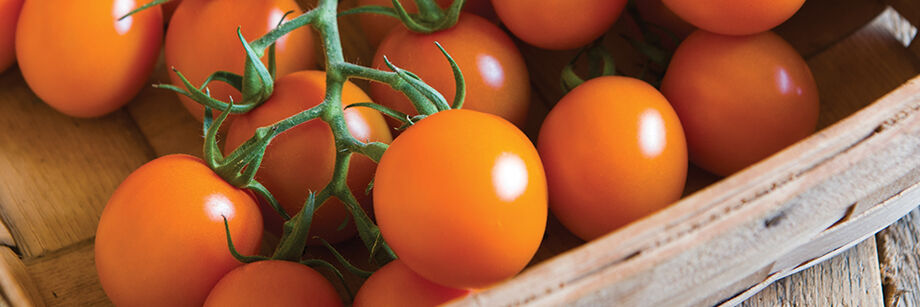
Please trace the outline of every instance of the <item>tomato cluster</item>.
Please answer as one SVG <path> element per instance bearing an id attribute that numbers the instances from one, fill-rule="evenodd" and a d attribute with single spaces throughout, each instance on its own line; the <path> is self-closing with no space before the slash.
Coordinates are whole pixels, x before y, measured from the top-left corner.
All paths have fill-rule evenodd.
<path id="1" fill-rule="evenodd" d="M 343 305 L 342 291 L 311 266 L 331 263 L 304 258 L 306 245 L 331 245 L 357 237 L 365 244 L 379 269 L 369 276 L 353 301 L 355 306 L 437 305 L 512 278 L 530 263 L 541 244 L 550 211 L 571 233 L 588 242 L 673 204 L 684 193 L 689 161 L 717 175 L 729 176 L 813 133 L 819 111 L 816 85 L 806 63 L 789 44 L 768 30 L 787 20 L 805 0 L 637 0 L 633 8 L 624 0 L 533 1 L 511 0 L 470 0 L 463 13 L 448 0 L 401 1 L 402 8 L 389 7 L 393 1 L 357 0 L 375 12 L 394 16 L 362 15 L 360 21 L 368 45 L 376 47 L 371 68 L 344 62 L 336 20 L 338 0 L 322 0 L 306 14 L 294 0 L 174 0 L 167 18 L 158 5 L 126 15 L 143 4 L 141 0 L 79 1 L 0 0 L 0 71 L 17 61 L 22 75 L 35 94 L 58 111 L 77 117 L 99 117 L 126 104 L 147 81 L 163 42 L 166 65 L 175 69 L 169 86 L 189 112 L 205 126 L 204 158 L 167 154 L 136 169 L 114 192 L 101 215 L 95 241 L 95 264 L 106 295 L 118 306 Z M 558 50 L 593 48 L 626 11 L 636 20 L 658 24 L 654 33 L 671 35 L 676 46 L 659 84 L 628 76 L 595 76 L 572 89 L 553 106 L 531 137 L 523 132 L 531 107 L 531 74 L 518 46 Z M 264 229 L 281 240 L 272 255 L 258 255 Z M 323 41 L 326 72 L 317 70 L 318 41 Z M 370 79 L 367 93 L 348 78 Z"/>

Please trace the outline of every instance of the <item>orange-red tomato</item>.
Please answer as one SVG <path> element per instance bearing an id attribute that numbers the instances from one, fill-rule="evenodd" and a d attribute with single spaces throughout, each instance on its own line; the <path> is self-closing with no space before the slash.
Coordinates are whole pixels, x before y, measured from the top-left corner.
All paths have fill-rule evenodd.
<path id="1" fill-rule="evenodd" d="M 404 264 L 428 280 L 453 288 L 480 288 L 508 279 L 523 269 L 536 252 L 545 230 L 547 211 L 546 178 L 537 151 L 524 134 L 509 122 L 494 115 L 463 109 L 438 112 L 416 123 L 397 137 L 383 156 L 377 170 L 373 195 L 375 212 L 382 235 Z"/>
<path id="2" fill-rule="evenodd" d="M 530 44 L 541 48 L 557 50 L 573 49 L 587 45 L 605 33 L 619 17 L 626 4 L 627 0 L 546 0 L 540 1 L 518 0 L 492 0 L 495 11 L 501 20 L 515 36 Z"/>
<path id="3" fill-rule="evenodd" d="M 181 0 L 172 0 L 162 5 L 163 12 L 164 18 L 164 22 L 168 23 L 171 18 L 171 17 L 181 2 Z"/>
<path id="4" fill-rule="evenodd" d="M 194 84 L 199 85 L 212 73 L 220 70 L 243 74 L 245 53 L 237 35 L 237 28 L 241 27 L 243 35 L 247 40 L 254 40 L 275 27 L 286 11 L 302 12 L 294 0 L 267 0 L 245 1 L 221 0 L 183 0 L 171 19 L 166 37 L 165 53 L 167 66 L 176 68 Z M 276 45 L 277 75 L 281 76 L 297 71 L 315 67 L 315 52 L 313 44 L 313 35 L 309 27 L 293 31 L 279 39 Z M 231 96 L 236 103 L 241 101 L 241 94 L 229 85 L 221 82 L 214 82 L 209 85 L 211 96 L 226 102 Z M 203 117 L 203 107 L 187 97 L 179 95 L 184 106 L 200 121 Z M 177 74 L 171 74 L 172 84 L 185 88 Z M 267 66 L 268 56 L 262 59 Z M 298 16 L 294 13 L 285 20 Z"/>
<path id="5" fill-rule="evenodd" d="M 316 271 L 300 263 L 276 260 L 266 260 L 251 263 L 241 266 L 227 273 L 213 288 L 203 306 L 209 307 L 256 306 L 342 306 L 342 302 L 332 284 Z"/>
<path id="6" fill-rule="evenodd" d="M 443 94 L 449 103 L 452 103 L 455 93 L 455 80 L 449 63 L 433 42 L 439 42 L 448 52 L 457 63 L 464 75 L 467 93 L 463 108 L 498 115 L 521 127 L 525 122 L 530 102 L 530 91 L 529 76 L 523 58 L 510 38 L 498 27 L 482 18 L 471 14 L 462 14 L 459 21 L 453 28 L 429 34 L 420 34 L 411 32 L 405 28 L 394 29 L 386 38 L 375 54 L 373 67 L 388 70 L 382 58 L 385 56 L 395 65 L 418 75 L 428 84 Z M 372 83 L 369 92 L 376 102 L 411 115 L 418 114 L 409 100 L 401 93 L 394 90 L 385 84 Z"/>
<path id="7" fill-rule="evenodd" d="M 806 0 L 747 0 L 743 1 L 735 0 L 662 0 L 662 2 L 683 19 L 700 28 L 711 32 L 729 35 L 746 35 L 758 33 L 772 29 L 787 20 L 796 13 Z"/>
<path id="8" fill-rule="evenodd" d="M 263 226 L 258 207 L 249 193 L 229 185 L 206 166 L 200 159 L 185 155 L 168 155 L 151 161 L 134 171 L 115 191 L 104 209 L 96 232 L 95 245 L 95 262 L 100 281 L 105 292 L 116 306 L 201 306 L 208 294 L 221 277 L 241 264 L 230 253 L 226 239 L 223 217 L 227 218 L 234 245 L 241 254 L 250 255 L 258 252 Z"/>
<path id="9" fill-rule="evenodd" d="M 365 37 L 372 46 L 378 46 L 388 33 L 393 29 L 397 27 L 402 27 L 401 22 L 398 18 L 373 14 L 364 14 L 360 20 L 360 24 Z M 464 11 L 470 12 L 486 18 L 494 19 L 495 14 L 490 4 L 489 0 L 467 0 L 463 6 Z M 371 6 L 369 5 L 392 7 L 392 0 L 357 0 L 357 6 Z M 417 13 L 418 10 L 414 0 L 398 0 L 409 13 Z M 454 0 L 435 0 L 438 5 L 442 8 L 447 9 Z"/>
<path id="10" fill-rule="evenodd" d="M 538 141 L 538 148 L 547 173 L 551 210 L 564 226 L 577 236 L 587 241 L 594 239 L 663 208 L 680 198 L 685 183 L 688 165 L 686 140 L 678 117 L 663 95 L 644 81 L 626 77 L 608 76 L 589 80 L 566 95 L 551 111 L 542 125 Z"/>
<path id="11" fill-rule="evenodd" d="M 82 1 L 46 0 L 42 1 L 27 1 L 22 8 L 17 26 L 15 43 L 16 55 L 22 75 L 34 93 L 52 107 L 65 114 L 76 117 L 97 117 L 113 111 L 124 105 L 140 91 L 151 72 L 162 42 L 162 16 L 160 8 L 152 8 L 119 21 L 120 17 L 147 2 L 142 0 Z"/>
<path id="12" fill-rule="evenodd" d="M 727 176 L 752 164 L 814 133 L 818 118 L 819 102 L 816 84 L 806 63 L 798 53 L 780 37 L 771 32 L 741 37 L 719 35 L 699 30 L 688 37 L 680 46 L 674 55 L 662 83 L 662 91 L 674 107 L 682 122 L 686 132 L 691 161 L 703 168 L 718 175 Z"/>
<path id="13" fill-rule="evenodd" d="M 293 216 L 302 208 L 309 191 L 317 192 L 323 189 L 332 177 L 335 158 L 335 149 L 331 128 L 324 122 L 316 119 L 284 132 L 275 138 L 267 149 L 256 178 L 270 190 L 289 215 Z M 269 125 L 319 104 L 325 97 L 325 73 L 321 71 L 301 71 L 278 78 L 272 97 L 255 109 L 238 117 L 229 128 L 225 145 L 228 153 L 253 136 L 257 128 Z M 350 214 L 339 200 L 333 198 L 328 200 L 317 211 L 312 222 L 310 237 L 318 236 L 330 242 L 339 242 L 352 237 L 357 232 L 350 218 L 348 227 L 337 230 Z M 367 108 L 352 108 L 344 111 L 344 117 L 352 135 L 362 141 L 377 141 L 388 143 L 393 140 L 388 127 L 381 113 Z M 373 175 L 377 165 L 367 157 L 356 154 L 352 158 L 349 168 L 348 185 L 359 202 L 369 207 L 370 197 L 364 192 Z M 343 105 L 371 101 L 363 91 L 352 83 L 346 82 L 342 95 Z M 267 228 L 280 233 L 281 220 L 279 215 L 272 213 L 265 216 Z"/>
<path id="14" fill-rule="evenodd" d="M 379 269 L 366 280 L 356 295 L 353 305 L 355 307 L 369 307 L 373 306 L 386 307 L 419 307 L 438 306 L 454 299 L 462 297 L 470 293 L 471 290 L 451 288 L 436 284 L 420 276 L 407 267 L 401 260 L 394 260 Z"/>
<path id="15" fill-rule="evenodd" d="M 4 71 L 12 65 L 15 60 L 15 51 L 14 47 L 15 37 L 15 31 L 18 18 L 24 0 L 0 0 L 0 72 Z"/>

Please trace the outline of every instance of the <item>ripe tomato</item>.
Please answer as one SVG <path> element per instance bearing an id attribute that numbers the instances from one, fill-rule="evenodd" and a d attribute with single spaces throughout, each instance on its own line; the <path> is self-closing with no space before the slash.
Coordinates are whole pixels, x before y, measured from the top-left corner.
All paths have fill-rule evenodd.
<path id="1" fill-rule="evenodd" d="M 138 93 L 150 74 L 159 51 L 162 39 L 162 16 L 160 8 L 152 8 L 119 21 L 120 17 L 147 2 L 142 0 L 81 1 L 46 0 L 42 1 L 27 1 L 22 8 L 17 26 L 15 43 L 16 55 L 22 75 L 34 93 L 52 107 L 65 114 L 76 117 L 96 117 L 112 112 L 125 104 Z"/>
<path id="2" fill-rule="evenodd" d="M 397 27 L 401 27 L 401 21 L 397 18 L 375 14 L 364 14 L 360 20 L 360 24 L 365 37 L 372 46 L 378 46 L 384 38 L 388 32 Z M 464 5 L 464 11 L 470 12 L 486 18 L 494 19 L 495 13 L 490 4 L 489 0 L 467 0 Z M 392 0 L 357 0 L 357 6 L 368 6 L 370 5 L 392 7 Z M 406 10 L 411 13 L 417 13 L 418 10 L 414 0 L 399 0 Z M 442 8 L 447 9 L 454 0 L 435 0 L 438 5 Z"/>
<path id="3" fill-rule="evenodd" d="M 685 183 L 688 163 L 686 141 L 680 121 L 664 96 L 650 85 L 640 80 L 624 77 L 608 76 L 589 80 L 566 95 L 549 113 L 540 130 L 538 148 L 546 169 L 550 194 L 550 209 L 563 225 L 577 236 L 587 241 L 594 239 L 663 208 L 680 198 Z"/>
<path id="4" fill-rule="evenodd" d="M 9 68 L 15 60 L 15 51 L 14 47 L 15 37 L 15 31 L 18 18 L 24 0 L 0 0 L 0 73 Z"/>
<path id="5" fill-rule="evenodd" d="M 703 168 L 718 175 L 727 176 L 752 164 L 810 135 L 815 129 L 818 120 L 819 102 L 816 84 L 806 63 L 796 51 L 780 37 L 771 32 L 742 37 L 724 36 L 699 30 L 692 34 L 680 46 L 674 55 L 662 83 L 662 91 L 674 107 L 682 122 L 686 133 L 691 161 Z"/>
<path id="6" fill-rule="evenodd" d="M 729 35 L 746 35 L 758 33 L 772 29 L 793 16 L 806 0 L 748 0 L 744 1 L 732 0 L 662 0 L 672 11 L 688 22 L 700 28 L 711 32 Z"/>
<path id="7" fill-rule="evenodd" d="M 335 158 L 335 149 L 332 132 L 326 123 L 316 119 L 287 131 L 276 137 L 268 147 L 256 178 L 268 188 L 291 217 L 301 210 L 310 190 L 317 192 L 324 188 L 332 177 Z M 247 114 L 241 114 L 228 130 L 225 148 L 228 153 L 253 136 L 257 128 L 269 125 L 319 104 L 325 97 L 325 73 L 321 71 L 301 71 L 278 78 L 271 98 Z M 340 201 L 334 198 L 328 200 L 317 211 L 312 222 L 310 237 L 317 236 L 331 242 L 339 242 L 352 237 L 357 232 L 351 220 L 345 229 L 336 229 L 351 215 Z M 388 143 L 393 140 L 388 127 L 381 113 L 367 108 L 346 109 L 344 117 L 353 136 L 363 141 L 378 141 Z M 377 165 L 365 156 L 355 154 L 350 164 L 348 179 L 349 188 L 361 204 L 369 205 L 370 197 L 365 192 Z M 371 101 L 361 89 L 348 81 L 343 90 L 342 97 L 344 105 Z M 265 218 L 268 228 L 280 232 L 281 218 L 276 214 L 267 214 Z"/>
<path id="8" fill-rule="evenodd" d="M 181 0 L 172 0 L 162 5 L 163 12 L 164 18 L 164 22 L 168 23 L 176 9 L 181 2 Z"/>
<path id="9" fill-rule="evenodd" d="M 319 273 L 309 267 L 295 262 L 275 260 L 266 260 L 251 263 L 241 266 L 229 272 L 216 284 L 207 297 L 204 306 L 226 307 L 237 306 L 342 306 L 342 302 L 332 284 Z"/>
<path id="10" fill-rule="evenodd" d="M 536 252 L 545 230 L 547 213 L 546 178 L 537 151 L 525 135 L 509 122 L 494 115 L 463 109 L 438 112 L 416 123 L 401 134 L 383 155 L 377 170 L 373 195 L 375 212 L 382 235 L 406 266 L 432 282 L 454 288 L 481 288 L 510 278 L 524 268 Z"/>
<path id="11" fill-rule="evenodd" d="M 244 69 L 245 53 L 237 35 L 237 27 L 241 27 L 244 37 L 248 40 L 254 40 L 275 27 L 286 11 L 302 12 L 294 0 L 269 0 L 247 1 L 219 0 L 184 0 L 177 8 L 170 22 L 166 37 L 165 53 L 167 66 L 176 68 L 194 84 L 199 85 L 212 73 L 219 70 L 242 74 Z M 276 45 L 277 75 L 281 76 L 297 71 L 315 67 L 315 58 L 312 31 L 308 28 L 302 28 L 294 31 L 278 40 Z M 211 96 L 227 102 L 230 96 L 238 103 L 242 99 L 240 93 L 230 86 L 221 82 L 214 82 L 209 85 Z M 203 107 L 189 98 L 180 95 L 180 99 L 185 107 L 200 121 L 203 117 Z M 176 74 L 170 74 L 173 84 L 185 88 Z M 267 65 L 267 55 L 262 61 Z"/>
<path id="12" fill-rule="evenodd" d="M 440 305 L 457 298 L 463 297 L 470 293 L 470 290 L 451 288 L 439 285 L 425 279 L 410 269 L 400 260 L 394 260 L 379 269 L 366 280 L 356 295 L 353 306 L 360 307 L 378 306 L 383 307 L 423 307 Z"/>
<path id="13" fill-rule="evenodd" d="M 201 306 L 208 294 L 221 277 L 240 264 L 231 254 L 228 248 L 222 215 L 227 218 L 235 247 L 241 254 L 250 255 L 257 252 L 262 234 L 262 222 L 258 207 L 249 193 L 229 185 L 206 166 L 200 159 L 185 155 L 168 155 L 147 163 L 128 176 L 112 195 L 103 212 L 97 229 L 95 243 L 95 263 L 102 287 L 116 306 Z"/>
<path id="14" fill-rule="evenodd" d="M 602 35 L 609 29 L 618 18 L 626 5 L 627 0 L 548 0 L 540 1 L 518 0 L 491 0 L 496 12 L 501 20 L 515 36 L 530 44 L 541 48 L 557 50 L 574 49 L 588 44 Z"/>
<path id="15" fill-rule="evenodd" d="M 428 84 L 443 94 L 450 104 L 455 94 L 455 81 L 449 63 L 433 42 L 439 42 L 450 54 L 457 63 L 464 75 L 467 93 L 463 108 L 499 115 L 520 127 L 525 122 L 530 102 L 530 89 L 529 76 L 523 58 L 510 38 L 498 27 L 482 18 L 471 14 L 462 14 L 459 21 L 453 28 L 429 34 L 414 33 L 405 28 L 394 29 L 385 39 L 374 56 L 374 67 L 386 70 L 387 68 L 383 60 L 384 55 L 397 66 L 417 74 Z M 369 91 L 375 101 L 381 104 L 411 115 L 417 114 L 410 101 L 401 93 L 394 90 L 385 84 L 371 83 Z M 397 126 L 395 121 L 390 123 Z"/>

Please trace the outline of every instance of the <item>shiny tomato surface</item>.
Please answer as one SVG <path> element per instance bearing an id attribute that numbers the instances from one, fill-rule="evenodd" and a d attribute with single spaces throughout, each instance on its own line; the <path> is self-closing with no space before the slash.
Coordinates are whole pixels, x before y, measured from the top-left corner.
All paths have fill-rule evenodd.
<path id="1" fill-rule="evenodd" d="M 540 1 L 520 0 L 491 0 L 496 12 L 501 20 L 515 36 L 528 43 L 541 48 L 557 50 L 574 49 L 587 45 L 605 33 L 619 17 L 626 4 L 627 0 L 544 0 Z"/>
<path id="2" fill-rule="evenodd" d="M 674 55 L 662 83 L 662 91 L 677 111 L 686 132 L 691 161 L 703 168 L 718 175 L 726 176 L 738 171 L 806 137 L 816 130 L 819 108 L 818 88 L 807 64 L 797 52 L 779 36 L 771 32 L 742 37 L 718 35 L 700 30 L 688 37 L 680 46 Z"/>
<path id="3" fill-rule="evenodd" d="M 767 31 L 781 24 L 795 14 L 806 0 L 668 0 L 661 1 L 684 20 L 700 28 L 711 32 L 729 35 L 748 35 Z"/>
<path id="4" fill-rule="evenodd" d="M 397 259 L 380 268 L 366 280 L 355 296 L 353 307 L 369 307 L 373 306 L 386 307 L 420 307 L 437 306 L 467 295 L 472 291 L 464 289 L 458 289 L 442 286 L 425 279 L 414 272 L 400 260 Z"/>
<path id="5" fill-rule="evenodd" d="M 261 215 L 255 201 L 248 192 L 233 187 L 219 177 L 198 158 L 185 155 L 168 155 L 151 161 L 137 169 L 122 182 L 109 200 L 101 216 L 95 237 L 95 265 L 104 291 L 116 306 L 201 306 L 208 294 L 221 277 L 241 264 L 231 254 L 227 244 L 223 217 L 227 218 L 234 245 L 241 254 L 250 255 L 257 253 L 263 228 Z"/>
<path id="6" fill-rule="evenodd" d="M 275 260 L 266 260 L 251 263 L 241 266 L 226 274 L 214 287 L 208 296 L 204 306 L 209 307 L 217 307 L 280 306 L 307 306 L 328 307 L 342 306 L 342 302 L 333 285 L 319 273 L 308 266 L 295 262 Z"/>
<path id="7" fill-rule="evenodd" d="M 547 209 L 546 179 L 538 153 L 526 136 L 511 123 L 496 116 L 475 111 L 461 109 L 439 112 L 420 121 L 397 137 L 383 156 L 377 169 L 373 194 L 375 211 L 382 236 L 406 265 L 423 277 L 436 283 L 453 288 L 480 288 L 508 279 L 523 269 L 533 256 L 541 242 L 546 225 Z"/>

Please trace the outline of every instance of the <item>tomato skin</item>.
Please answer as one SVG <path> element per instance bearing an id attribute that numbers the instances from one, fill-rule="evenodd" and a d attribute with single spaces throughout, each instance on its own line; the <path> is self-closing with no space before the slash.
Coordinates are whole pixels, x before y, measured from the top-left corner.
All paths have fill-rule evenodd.
<path id="1" fill-rule="evenodd" d="M 383 156 L 377 169 L 373 194 L 376 217 L 382 236 L 405 264 L 424 278 L 445 286 L 456 288 L 480 288 L 508 279 L 523 269 L 537 250 L 546 226 L 547 209 L 546 178 L 537 151 L 524 134 L 509 122 L 494 115 L 463 109 L 438 112 L 418 122 L 397 137 Z"/>
<path id="2" fill-rule="evenodd" d="M 332 284 L 319 273 L 311 268 L 299 263 L 279 260 L 267 260 L 250 263 L 240 266 L 226 274 L 213 288 L 204 303 L 204 307 L 261 306 L 342 306 L 342 302 Z"/>
<path id="3" fill-rule="evenodd" d="M 665 207 L 680 198 L 686 179 L 688 163 L 686 141 L 680 121 L 666 99 L 653 87 L 643 81 L 627 77 L 607 76 L 589 80 L 569 93 L 551 110 L 541 128 L 537 145 L 547 173 L 551 210 L 564 226 L 581 239 L 589 241 L 630 223 Z"/>
<path id="4" fill-rule="evenodd" d="M 227 245 L 222 215 L 227 216 L 234 245 L 241 254 L 250 255 L 257 253 L 262 233 L 262 219 L 255 201 L 248 192 L 235 188 L 221 179 L 198 158 L 185 155 L 168 155 L 148 162 L 129 175 L 113 194 L 103 211 L 96 234 L 95 245 L 95 263 L 102 287 L 116 306 L 201 306 L 210 291 L 217 281 L 228 272 L 241 264 L 231 255 Z"/>
<path id="5" fill-rule="evenodd" d="M 389 70 L 382 59 L 385 55 L 394 65 L 417 74 L 428 84 L 443 94 L 448 103 L 452 103 L 455 93 L 455 81 L 449 63 L 433 42 L 439 42 L 457 63 L 464 75 L 467 90 L 463 108 L 498 115 L 521 127 L 526 120 L 530 102 L 530 90 L 529 76 L 523 58 L 510 38 L 495 25 L 478 16 L 464 13 L 453 28 L 429 34 L 416 34 L 404 28 L 394 29 L 385 39 L 375 54 L 373 66 L 379 69 Z M 369 92 L 376 102 L 411 115 L 418 114 L 411 103 L 404 95 L 381 83 L 371 83 Z M 395 121 L 391 121 L 392 126 L 399 126 Z"/>
<path id="6" fill-rule="evenodd" d="M 21 8 L 23 4 L 24 0 L 0 0 L 0 73 L 9 68 L 15 61 L 15 50 L 14 46 L 15 40 L 16 26 Z"/>
<path id="7" fill-rule="evenodd" d="M 146 83 L 148 77 L 151 73 L 162 42 L 162 16 L 160 8 L 153 8 L 131 16 L 119 22 L 118 18 L 147 2 L 142 0 L 80 1 L 49 0 L 45 1 L 28 1 L 23 5 L 16 28 L 16 55 L 22 75 L 34 93 L 49 105 L 62 113 L 75 117 L 98 117 L 116 110 L 131 100 Z"/>
<path id="8" fill-rule="evenodd" d="M 587 45 L 604 34 L 620 16 L 627 2 L 626 0 L 544 0 L 540 1 L 520 0 L 491 0 L 497 14 L 501 20 L 515 36 L 531 45 L 546 49 L 559 50 L 573 49 Z"/>
<path id="9" fill-rule="evenodd" d="M 328 125 L 318 118 L 283 133 L 275 138 L 267 149 L 256 178 L 270 190 L 289 215 L 293 216 L 303 207 L 308 191 L 318 192 L 323 189 L 332 177 L 335 159 L 335 149 L 332 132 Z M 300 71 L 277 79 L 272 97 L 261 105 L 248 113 L 240 115 L 228 130 L 225 148 L 227 154 L 253 136 L 257 128 L 269 125 L 321 103 L 325 94 L 325 73 L 321 71 Z M 339 242 L 353 237 L 356 231 L 352 221 L 341 232 L 336 229 L 351 215 L 340 201 L 334 198 L 326 201 L 317 211 L 312 222 L 310 237 L 317 236 L 331 242 Z M 353 136 L 363 141 L 377 141 L 389 143 L 393 140 L 382 114 L 367 108 L 352 108 L 344 111 L 344 116 Z M 354 154 L 351 160 L 347 183 L 360 203 L 369 207 L 371 197 L 364 192 L 373 175 L 377 164 L 363 155 Z M 342 95 L 343 105 L 371 101 L 363 91 L 351 82 L 346 82 Z M 282 219 L 274 213 L 265 217 L 268 228 L 280 234 Z"/>
<path id="10" fill-rule="evenodd" d="M 748 35 L 767 31 L 781 24 L 795 14 L 806 0 L 749 0 L 745 1 L 729 0 L 662 0 L 663 3 L 684 20 L 702 29 L 712 32 L 727 35 Z"/>
<path id="11" fill-rule="evenodd" d="M 437 306 L 458 298 L 468 295 L 471 291 L 466 289 L 456 289 L 442 286 L 425 279 L 414 272 L 400 260 L 397 259 L 380 268 L 366 280 L 355 296 L 353 307 L 369 307 L 373 306 L 386 307 L 418 307 Z"/>
<path id="12" fill-rule="evenodd" d="M 253 40 L 274 28 L 285 12 L 290 11 L 298 12 L 302 11 L 294 0 L 269 0 L 247 1 L 221 0 L 184 0 L 177 8 L 170 22 L 166 37 L 165 49 L 166 65 L 178 69 L 192 84 L 199 85 L 212 73 L 221 70 L 242 74 L 244 69 L 245 53 L 237 35 L 237 27 L 241 27 L 243 35 L 247 40 Z M 282 37 L 276 45 L 277 75 L 282 76 L 297 71 L 316 67 L 312 30 L 306 27 L 294 31 Z M 242 100 L 241 94 L 230 86 L 222 82 L 214 82 L 209 85 L 211 96 L 226 102 L 231 96 L 237 103 Z M 203 117 L 204 107 L 183 95 L 178 95 L 183 104 L 195 118 L 201 121 Z M 177 74 L 173 73 L 170 77 L 174 85 L 185 88 Z M 262 60 L 267 65 L 268 56 L 264 56 Z M 298 16 L 293 14 L 285 20 Z M 236 117 L 230 116 L 228 123 Z"/>
<path id="13" fill-rule="evenodd" d="M 725 36 L 699 30 L 690 35 L 676 51 L 664 78 L 661 89 L 680 117 L 686 132 L 691 161 L 703 168 L 718 175 L 726 176 L 738 171 L 812 134 L 817 126 L 819 107 L 817 87 L 808 65 L 790 45 L 777 35 L 771 32 L 742 37 Z"/>

